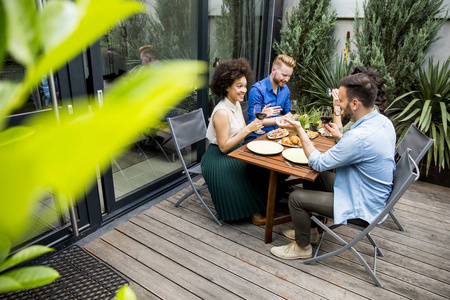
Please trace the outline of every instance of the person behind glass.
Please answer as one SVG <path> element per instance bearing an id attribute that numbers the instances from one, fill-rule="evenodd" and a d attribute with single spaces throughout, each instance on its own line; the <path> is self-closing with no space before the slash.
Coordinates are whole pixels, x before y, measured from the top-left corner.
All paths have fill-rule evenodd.
<path id="1" fill-rule="evenodd" d="M 153 65 L 159 63 L 159 55 L 157 50 L 154 46 L 150 45 L 146 45 L 139 48 L 140 58 L 143 66 L 144 65 L 148 64 Z"/>
<path id="2" fill-rule="evenodd" d="M 304 180 L 303 187 L 292 192 L 289 197 L 289 208 L 295 230 L 286 230 L 282 233 L 293 240 L 288 246 L 272 247 L 271 253 L 278 257 L 286 259 L 306 259 L 312 256 L 312 244 L 318 243 L 320 237 L 316 226 L 312 227 L 310 212 L 315 212 L 326 217 L 333 218 L 335 224 L 345 224 L 349 222 L 364 226 L 372 222 L 384 208 L 391 191 L 395 166 L 394 156 L 395 152 L 396 133 L 392 122 L 386 117 L 373 108 L 377 93 L 377 88 L 369 76 L 362 74 L 354 74 L 343 78 L 340 82 L 339 94 L 340 108 L 355 121 L 351 130 L 345 133 L 337 144 L 323 154 L 314 147 L 299 122 L 287 117 L 286 121 L 293 125 L 301 140 L 304 151 L 309 160 L 308 164 L 316 171 L 322 172 L 315 182 L 309 185 Z M 336 169 L 336 173 L 326 171 Z"/>
<path id="3" fill-rule="evenodd" d="M 383 112 L 385 108 L 386 98 L 385 93 L 384 82 L 381 76 L 374 70 L 370 67 L 356 67 L 351 74 L 355 74 L 362 73 L 368 75 L 372 79 L 374 83 L 377 87 L 377 97 L 375 101 L 375 107 L 379 112 Z M 337 126 L 339 132 L 334 131 L 330 133 L 337 139 L 337 140 L 341 138 L 342 134 L 350 130 L 352 125 L 356 122 L 350 119 L 343 127 L 341 109 L 339 103 L 339 90 L 335 88 L 332 92 L 334 112 L 334 122 Z"/>
<path id="4" fill-rule="evenodd" d="M 282 54 L 280 54 L 274 59 L 270 75 L 264 79 L 255 83 L 251 88 L 249 94 L 249 102 L 248 109 L 249 123 L 255 119 L 254 111 L 255 105 L 260 105 L 261 108 L 265 108 L 267 116 L 263 121 L 264 126 L 263 131 L 268 132 L 276 128 L 277 128 L 277 122 L 282 120 L 280 115 L 284 115 L 288 114 L 291 107 L 290 98 L 290 91 L 286 84 L 288 83 L 295 67 L 295 61 L 292 57 Z M 257 133 L 253 132 L 245 139 L 245 143 L 247 143 L 259 136 Z M 286 126 L 291 127 L 288 123 Z"/>
<path id="5" fill-rule="evenodd" d="M 214 107 L 206 135 L 210 143 L 201 161 L 202 173 L 211 195 L 219 219 L 226 221 L 242 219 L 251 216 L 255 224 L 262 224 L 266 221 L 259 212 L 265 209 L 267 193 L 268 176 L 257 167 L 228 157 L 227 154 L 241 145 L 242 140 L 250 133 L 262 127 L 262 121 L 254 120 L 246 126 L 240 103 L 244 100 L 244 96 L 247 91 L 247 83 L 252 79 L 252 72 L 247 60 L 241 58 L 221 62 L 216 68 L 210 85 L 211 91 L 222 100 Z"/>

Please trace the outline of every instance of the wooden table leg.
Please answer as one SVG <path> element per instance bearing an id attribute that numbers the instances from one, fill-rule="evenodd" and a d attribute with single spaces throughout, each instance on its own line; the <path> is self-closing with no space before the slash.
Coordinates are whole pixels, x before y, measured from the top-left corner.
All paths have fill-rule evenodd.
<path id="1" fill-rule="evenodd" d="M 270 173 L 269 185 L 268 192 L 267 202 L 266 215 L 265 236 L 265 240 L 264 240 L 266 244 L 271 242 L 272 240 L 272 233 L 274 213 L 275 203 L 277 184 L 277 180 L 279 173 L 275 171 L 271 170 Z"/>

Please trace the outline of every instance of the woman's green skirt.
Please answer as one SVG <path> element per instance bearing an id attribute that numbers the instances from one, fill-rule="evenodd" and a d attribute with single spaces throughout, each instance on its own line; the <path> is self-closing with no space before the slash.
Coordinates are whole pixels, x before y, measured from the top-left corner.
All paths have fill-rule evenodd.
<path id="1" fill-rule="evenodd" d="M 210 144 L 201 161 L 202 173 L 211 195 L 219 220 L 229 221 L 236 220 L 251 216 L 255 213 L 265 209 L 267 196 L 268 187 L 269 171 L 265 169 L 228 157 L 227 154 L 222 153 L 217 145 Z"/>

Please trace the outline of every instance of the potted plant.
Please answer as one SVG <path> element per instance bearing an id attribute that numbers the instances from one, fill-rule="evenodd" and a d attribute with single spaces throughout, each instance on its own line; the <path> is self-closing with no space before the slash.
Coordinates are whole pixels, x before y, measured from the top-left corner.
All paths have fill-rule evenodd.
<path id="1" fill-rule="evenodd" d="M 318 129 L 321 123 L 321 114 L 320 109 L 312 107 L 308 113 L 309 122 L 309 126 L 310 130 L 314 131 L 318 131 Z"/>

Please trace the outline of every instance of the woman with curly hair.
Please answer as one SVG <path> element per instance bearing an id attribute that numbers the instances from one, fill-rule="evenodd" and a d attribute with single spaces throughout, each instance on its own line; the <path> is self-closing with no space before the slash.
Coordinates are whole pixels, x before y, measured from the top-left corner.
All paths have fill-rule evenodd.
<path id="1" fill-rule="evenodd" d="M 240 103 L 244 100 L 244 96 L 247 91 L 247 85 L 252 77 L 252 72 L 248 63 L 244 58 L 222 61 L 216 68 L 210 86 L 213 93 L 222 99 L 213 110 L 207 132 L 207 137 L 210 143 L 201 161 L 202 173 L 209 190 L 218 215 L 218 219 L 226 221 L 236 220 L 251 216 L 255 223 L 263 224 L 265 219 L 258 213 L 265 209 L 268 179 L 267 172 L 262 172 L 259 168 L 234 159 L 227 156 L 228 153 L 242 145 L 241 143 L 248 134 L 262 127 L 262 121 L 256 120 L 246 125 L 244 119 Z"/>

